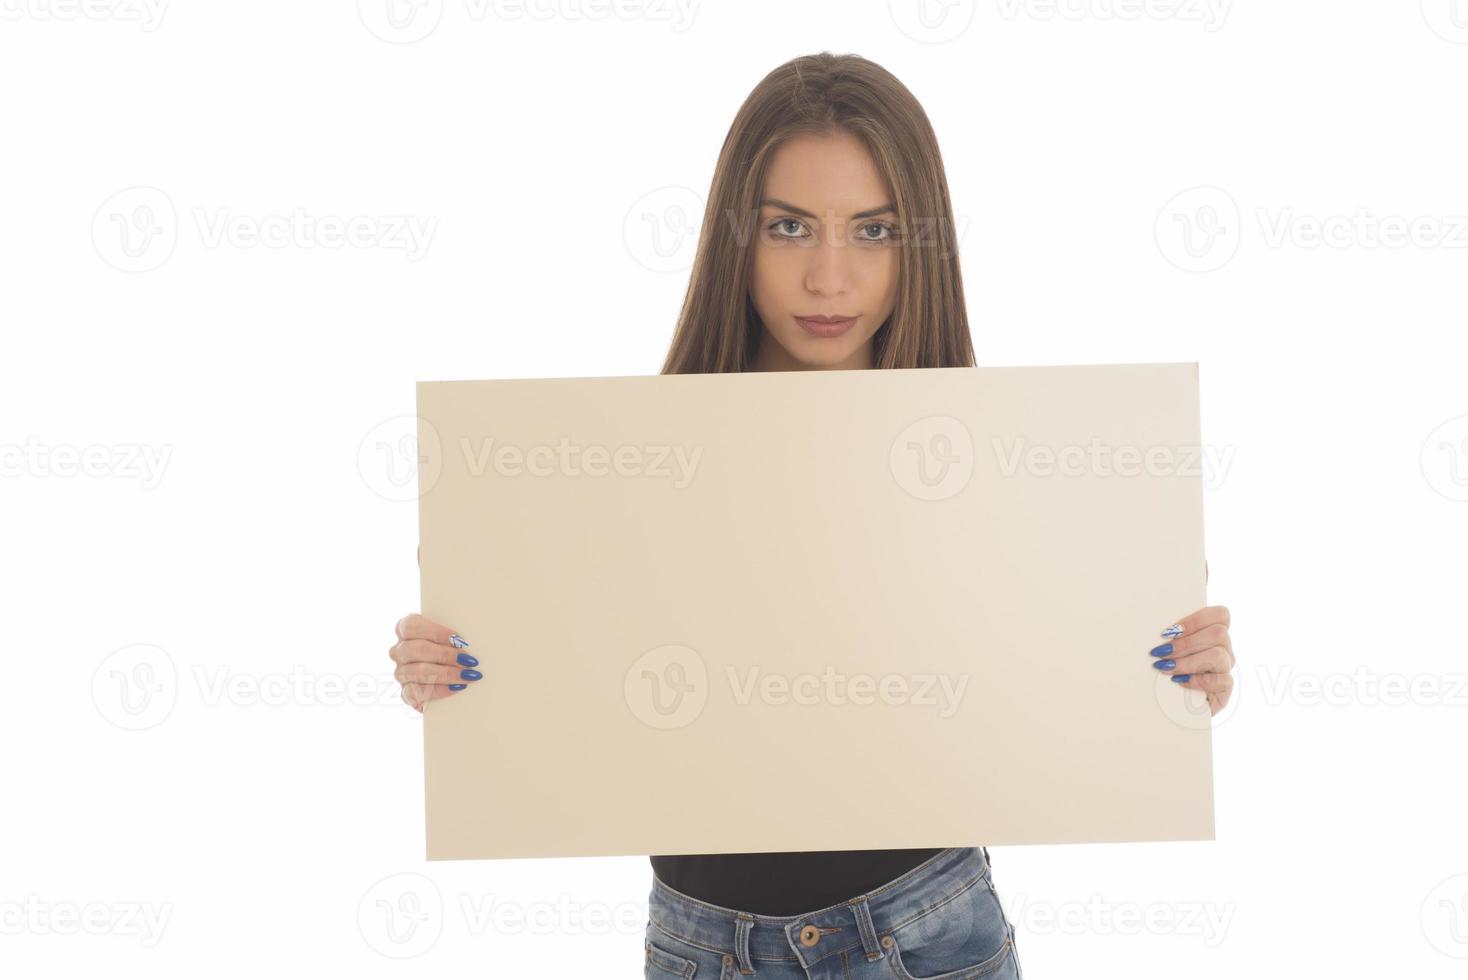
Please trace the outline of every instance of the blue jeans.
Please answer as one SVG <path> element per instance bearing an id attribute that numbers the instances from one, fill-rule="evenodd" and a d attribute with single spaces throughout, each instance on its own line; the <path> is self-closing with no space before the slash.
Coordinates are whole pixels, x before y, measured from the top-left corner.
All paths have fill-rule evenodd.
<path id="1" fill-rule="evenodd" d="M 1006 918 L 993 886 L 987 849 L 975 847 L 950 847 L 886 884 L 836 905 L 788 917 L 765 916 L 708 904 L 671 889 L 654 875 L 645 943 L 645 979 L 728 980 L 751 976 L 763 980 L 1012 980 L 1022 979 L 1012 925 Z"/>

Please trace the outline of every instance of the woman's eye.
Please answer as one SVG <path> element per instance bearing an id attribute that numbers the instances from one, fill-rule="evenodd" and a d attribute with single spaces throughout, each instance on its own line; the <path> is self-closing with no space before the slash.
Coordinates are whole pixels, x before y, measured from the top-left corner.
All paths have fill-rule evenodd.
<path id="1" fill-rule="evenodd" d="M 780 233 L 785 237 L 797 237 L 797 234 L 803 226 L 797 220 L 788 218 L 778 220 L 771 225 L 771 229 Z M 793 230 L 789 233 L 785 235 L 784 230 L 787 226 L 793 226 Z"/>
<path id="2" fill-rule="evenodd" d="M 894 235 L 894 229 L 890 225 L 880 222 L 870 222 L 863 226 L 863 230 L 866 232 L 865 239 L 868 241 L 887 241 Z"/>

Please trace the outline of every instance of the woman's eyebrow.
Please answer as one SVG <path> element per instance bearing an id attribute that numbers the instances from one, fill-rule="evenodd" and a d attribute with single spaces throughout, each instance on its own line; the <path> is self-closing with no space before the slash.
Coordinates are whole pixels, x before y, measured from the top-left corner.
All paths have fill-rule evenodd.
<path id="1" fill-rule="evenodd" d="M 762 199 L 759 203 L 762 207 L 767 206 L 788 211 L 814 219 L 819 217 L 815 213 L 778 199 Z M 895 208 L 891 203 L 855 213 L 847 220 L 858 220 L 890 212 L 895 213 Z"/>

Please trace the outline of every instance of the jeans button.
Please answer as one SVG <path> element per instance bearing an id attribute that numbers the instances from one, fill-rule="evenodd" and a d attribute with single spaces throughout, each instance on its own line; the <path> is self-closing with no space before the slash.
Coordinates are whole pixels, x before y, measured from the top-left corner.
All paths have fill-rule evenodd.
<path id="1" fill-rule="evenodd" d="M 813 946 L 820 940 L 820 934 L 818 929 L 813 925 L 808 924 L 801 930 L 800 937 L 801 943 L 807 947 Z"/>

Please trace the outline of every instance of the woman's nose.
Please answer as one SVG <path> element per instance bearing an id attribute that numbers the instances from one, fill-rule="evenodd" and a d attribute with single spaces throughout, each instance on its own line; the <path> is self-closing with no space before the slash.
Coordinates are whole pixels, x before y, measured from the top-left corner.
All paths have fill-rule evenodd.
<path id="1" fill-rule="evenodd" d="M 806 287 L 810 292 L 826 295 L 842 293 L 850 289 L 851 279 L 849 257 L 852 250 L 838 233 L 825 235 L 811 250 L 808 262 Z"/>

